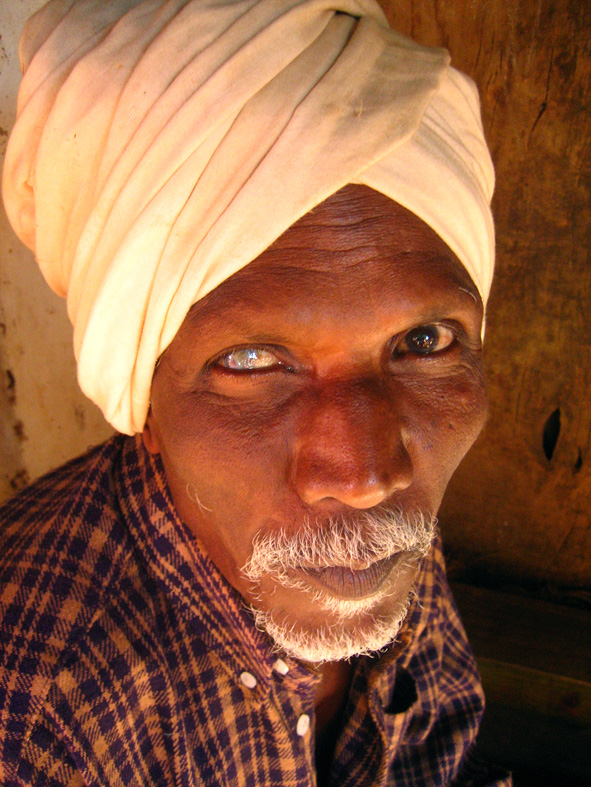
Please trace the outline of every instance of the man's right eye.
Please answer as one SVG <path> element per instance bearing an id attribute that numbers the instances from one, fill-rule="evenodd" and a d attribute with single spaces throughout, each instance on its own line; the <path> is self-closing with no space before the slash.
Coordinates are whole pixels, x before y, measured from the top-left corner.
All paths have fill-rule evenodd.
<path id="1" fill-rule="evenodd" d="M 240 372 L 246 372 L 271 369 L 274 367 L 284 366 L 274 353 L 265 348 L 255 347 L 246 347 L 244 348 L 235 348 L 220 356 L 216 360 L 212 365 L 233 371 Z"/>

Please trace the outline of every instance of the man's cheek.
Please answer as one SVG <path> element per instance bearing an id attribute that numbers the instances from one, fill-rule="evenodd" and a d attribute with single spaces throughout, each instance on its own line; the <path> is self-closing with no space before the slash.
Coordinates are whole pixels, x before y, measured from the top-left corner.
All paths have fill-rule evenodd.
<path id="1" fill-rule="evenodd" d="M 448 428 L 457 445 L 458 464 L 477 438 L 485 425 L 488 413 L 488 399 L 486 387 L 482 373 L 469 376 L 465 382 L 455 389 L 454 409 L 450 416 Z"/>
<path id="2" fill-rule="evenodd" d="M 454 472 L 478 436 L 486 420 L 487 408 L 487 399 L 484 385 L 474 380 L 448 381 L 420 396 L 414 397 L 412 416 L 408 422 L 408 448 L 413 462 L 415 485 L 432 491 L 434 500 L 440 501 Z"/>

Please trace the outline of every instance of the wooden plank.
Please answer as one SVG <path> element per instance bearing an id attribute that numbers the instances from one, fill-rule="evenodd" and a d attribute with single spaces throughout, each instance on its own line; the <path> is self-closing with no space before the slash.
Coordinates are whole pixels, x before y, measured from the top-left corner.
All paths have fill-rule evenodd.
<path id="1" fill-rule="evenodd" d="M 587 787 L 591 782 L 591 612 L 562 606 L 531 598 L 453 583 L 452 588 L 478 663 L 487 702 L 485 715 L 479 738 L 479 751 L 485 759 L 515 771 L 515 787 Z"/>
<path id="2" fill-rule="evenodd" d="M 591 684 L 591 611 L 566 607 L 532 598 L 478 588 L 458 583 L 452 583 L 452 589 L 475 654 L 479 658 L 504 664 L 513 665 Z"/>
<path id="3" fill-rule="evenodd" d="M 490 702 L 486 710 L 478 741 L 479 754 L 486 760 L 509 769 L 514 773 L 514 787 L 589 787 L 591 783 L 591 729 L 577 726 L 559 720 L 546 718 L 537 713 L 521 709 L 517 710 Z"/>
<path id="4" fill-rule="evenodd" d="M 513 664 L 508 664 L 494 659 L 477 657 L 477 662 L 488 702 L 521 711 L 530 711 L 550 719 L 559 719 L 591 729 L 591 683 Z"/>

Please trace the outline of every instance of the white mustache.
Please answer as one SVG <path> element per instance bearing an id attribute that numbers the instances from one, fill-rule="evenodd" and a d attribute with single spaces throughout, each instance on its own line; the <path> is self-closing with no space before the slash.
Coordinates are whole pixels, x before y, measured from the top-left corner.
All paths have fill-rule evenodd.
<path id="1" fill-rule="evenodd" d="M 337 516 L 321 523 L 317 520 L 313 523 L 307 518 L 300 529 L 290 534 L 284 529 L 274 532 L 259 532 L 254 536 L 252 553 L 242 571 L 248 580 L 255 582 L 267 574 L 283 575 L 288 570 L 339 566 L 354 569 L 362 568 L 400 552 L 409 552 L 418 559 L 427 554 L 436 532 L 437 519 L 420 511 L 407 516 L 399 509 L 374 508 L 370 510 L 358 512 L 353 516 Z"/>

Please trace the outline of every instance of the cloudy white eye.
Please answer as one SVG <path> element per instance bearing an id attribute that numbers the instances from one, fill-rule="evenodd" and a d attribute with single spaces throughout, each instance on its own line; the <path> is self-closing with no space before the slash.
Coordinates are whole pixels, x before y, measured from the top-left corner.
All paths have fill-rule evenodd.
<path id="1" fill-rule="evenodd" d="M 277 356 L 268 349 L 256 347 L 247 347 L 234 349 L 219 357 L 216 361 L 216 365 L 234 371 L 254 371 L 267 369 L 281 365 Z"/>
<path id="2" fill-rule="evenodd" d="M 441 352 L 451 346 L 456 339 L 456 335 L 452 329 L 444 325 L 438 324 L 431 324 L 429 325 L 422 325 L 412 329 L 398 339 L 393 353 L 394 357 L 409 355 L 427 356 Z"/>

